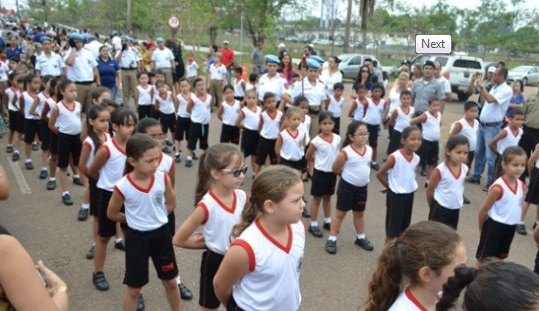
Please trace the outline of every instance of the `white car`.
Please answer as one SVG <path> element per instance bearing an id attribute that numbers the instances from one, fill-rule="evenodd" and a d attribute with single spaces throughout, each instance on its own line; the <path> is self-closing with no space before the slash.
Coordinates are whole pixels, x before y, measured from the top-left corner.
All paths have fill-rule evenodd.
<path id="1" fill-rule="evenodd" d="M 510 81 L 521 80 L 524 85 L 535 84 L 539 83 L 539 66 L 519 66 L 509 70 L 507 80 Z"/>

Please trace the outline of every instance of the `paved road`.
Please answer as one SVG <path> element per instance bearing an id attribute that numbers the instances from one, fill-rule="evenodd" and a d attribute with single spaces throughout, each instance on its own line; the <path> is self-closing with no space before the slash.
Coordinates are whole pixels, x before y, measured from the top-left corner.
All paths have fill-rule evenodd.
<path id="1" fill-rule="evenodd" d="M 91 222 L 77 222 L 76 217 L 82 193 L 82 187 L 72 186 L 75 203 L 71 208 L 61 204 L 59 191 L 46 191 L 44 182 L 38 179 L 39 170 L 25 171 L 22 160 L 12 165 L 7 155 L 0 156 L 0 163 L 5 167 L 12 185 L 11 196 L 8 201 L 0 203 L 0 223 L 8 227 L 23 243 L 34 259 L 42 259 L 64 278 L 71 288 L 71 310 L 121 310 L 124 253 L 115 249 L 110 244 L 106 266 L 106 272 L 111 288 L 108 292 L 97 292 L 90 281 L 94 265 L 84 257 L 90 242 Z M 339 237 L 339 253 L 333 257 L 325 252 L 325 239 L 318 239 L 307 234 L 305 262 L 301 277 L 303 301 L 301 310 L 356 310 L 365 301 L 367 293 L 366 286 L 378 256 L 382 249 L 384 238 L 385 197 L 380 193 L 380 186 L 372 174 L 366 213 L 367 234 L 375 242 L 375 250 L 371 252 L 364 251 L 353 244 L 354 234 L 350 215 L 345 221 Z M 479 234 L 476 223 L 476 216 L 479 206 L 485 194 L 478 185 L 467 185 L 466 193 L 473 203 L 462 208 L 459 232 L 465 239 L 468 250 L 468 263 L 473 264 Z M 177 165 L 176 192 L 179 204 L 176 214 L 178 225 L 191 212 L 197 169 Z M 199 265 L 201 252 L 177 249 L 176 252 L 183 280 L 195 292 L 195 300 L 183 303 L 183 310 L 197 310 Z M 532 267 L 536 248 L 530 235 L 524 237 L 516 234 L 511 251 L 510 260 Z M 162 288 L 151 268 L 151 281 L 143 290 L 146 301 L 147 310 L 164 310 L 168 309 Z M 428 218 L 424 187 L 420 187 L 416 195 L 413 217 L 413 222 Z M 461 116 L 463 103 L 453 102 L 447 105 L 443 123 L 443 134 L 447 133 L 450 123 Z M 214 114 L 210 128 L 210 142 L 217 142 L 220 125 Z M 382 151 L 387 145 L 387 134 L 383 131 L 380 145 Z M 251 180 L 249 172 L 243 188 L 249 189 Z M 526 221 L 530 225 L 535 214 L 533 208 Z M 0 141 L 0 150 L 4 150 L 6 138 Z M 33 158 L 36 165 L 39 161 L 36 153 Z M 306 193 L 309 193 L 310 183 L 306 183 Z M 419 185 L 423 185 L 423 178 L 418 177 Z M 535 92 L 537 88 L 528 88 L 528 92 Z M 344 133 L 345 123 L 340 131 Z"/>

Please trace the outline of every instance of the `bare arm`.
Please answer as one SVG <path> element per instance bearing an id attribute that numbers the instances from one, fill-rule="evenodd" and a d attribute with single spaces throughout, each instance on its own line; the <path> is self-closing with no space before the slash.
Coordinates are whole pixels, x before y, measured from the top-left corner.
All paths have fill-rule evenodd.
<path id="1" fill-rule="evenodd" d="M 280 134 L 279 135 L 277 138 L 275 145 L 275 152 L 277 159 L 277 163 L 280 163 L 281 161 L 280 157 L 280 153 L 282 146 L 282 138 Z"/>
<path id="2" fill-rule="evenodd" d="M 89 173 L 88 172 L 89 168 L 87 166 L 87 162 L 91 151 L 89 146 L 85 143 L 83 143 L 79 160 L 78 167 L 81 172 L 84 176 L 89 177 Z"/>
<path id="3" fill-rule="evenodd" d="M 434 193 L 435 190 L 441 179 L 440 171 L 436 168 L 435 168 L 431 175 L 426 192 L 426 196 L 429 209 L 430 208 L 432 208 Z"/>
<path id="4" fill-rule="evenodd" d="M 202 235 L 192 235 L 195 231 L 205 220 L 208 216 L 206 210 L 200 205 L 194 209 L 192 214 L 187 218 L 176 232 L 173 238 L 173 244 L 176 246 L 188 249 L 202 249 L 206 248 L 206 245 Z"/>
<path id="5" fill-rule="evenodd" d="M 121 212 L 121 208 L 124 202 L 123 195 L 119 193 L 119 190 L 115 188 L 109 201 L 107 211 L 107 217 L 111 220 L 116 222 L 125 223 L 126 223 L 126 218 L 125 213 Z"/>
<path id="6" fill-rule="evenodd" d="M 454 124 L 450 133 L 449 136 L 453 136 L 459 134 L 462 130 L 462 125 L 458 122 L 454 123 Z"/>
<path id="7" fill-rule="evenodd" d="M 242 122 L 243 122 L 244 117 L 244 113 L 243 111 L 239 111 L 241 112 L 239 113 L 237 118 L 235 122 L 235 126 L 241 129 L 243 128 Z"/>
<path id="8" fill-rule="evenodd" d="M 383 192 L 387 191 L 388 187 L 389 189 L 388 181 L 386 176 L 386 172 L 388 172 L 394 165 L 395 164 L 395 160 L 393 156 L 389 156 L 387 160 L 382 166 L 376 173 L 376 177 L 385 188 L 386 189 L 380 190 Z"/>
<path id="9" fill-rule="evenodd" d="M 106 162 L 108 158 L 108 152 L 106 148 L 107 147 L 102 146 L 97 152 L 95 155 L 94 160 L 91 166 L 88 171 L 88 175 L 92 178 L 96 180 L 97 180 L 99 176 L 99 172 Z"/>
<path id="10" fill-rule="evenodd" d="M 58 116 L 59 112 L 57 107 L 55 107 L 52 111 L 49 120 L 48 124 L 49 128 L 53 133 L 58 134 L 58 130 L 55 126 Z"/>
<path id="11" fill-rule="evenodd" d="M 237 245 L 232 245 L 226 254 L 214 278 L 213 283 L 216 296 L 223 305 L 227 305 L 232 295 L 233 286 L 245 275 L 249 272 L 252 264 L 250 261 L 248 253 L 244 247 Z"/>
<path id="12" fill-rule="evenodd" d="M 175 209 L 176 207 L 176 198 L 173 187 L 173 184 L 168 175 L 165 175 L 165 178 L 167 181 L 165 196 L 166 202 L 166 207 L 168 214 L 172 213 Z"/>
<path id="13" fill-rule="evenodd" d="M 531 174 L 535 165 L 535 163 L 539 158 L 539 147 L 536 147 L 533 153 L 531 154 L 529 159 L 527 163 L 527 168 L 529 173 Z"/>
<path id="14" fill-rule="evenodd" d="M 343 168 L 346 161 L 346 154 L 342 149 L 341 152 L 339 152 L 332 165 L 332 171 L 337 175 L 342 173 Z"/>
<path id="15" fill-rule="evenodd" d="M 499 156 L 500 155 L 497 149 L 497 144 L 499 141 L 507 136 L 507 132 L 504 130 L 502 130 L 499 134 L 494 137 L 489 143 L 488 141 L 488 146 L 493 153 Z"/>
<path id="16" fill-rule="evenodd" d="M 224 111 L 223 103 L 219 103 L 219 105 L 217 113 L 217 117 L 221 122 L 222 120 L 222 118 Z"/>
<path id="17" fill-rule="evenodd" d="M 484 224 L 488 216 L 488 212 L 492 207 L 492 206 L 498 199 L 502 193 L 501 187 L 495 186 L 490 189 L 489 190 L 487 196 L 484 200 L 479 211 L 478 216 L 478 221 L 479 231 L 481 231 Z"/>
<path id="18" fill-rule="evenodd" d="M 72 47 L 67 58 L 66 59 L 65 64 L 69 66 L 72 66 L 74 63 L 76 55 L 76 48 Z"/>
<path id="19" fill-rule="evenodd" d="M 10 193 L 10 183 L 6 175 L 6 173 L 2 165 L 0 165 L 0 200 L 5 200 L 9 197 Z"/>

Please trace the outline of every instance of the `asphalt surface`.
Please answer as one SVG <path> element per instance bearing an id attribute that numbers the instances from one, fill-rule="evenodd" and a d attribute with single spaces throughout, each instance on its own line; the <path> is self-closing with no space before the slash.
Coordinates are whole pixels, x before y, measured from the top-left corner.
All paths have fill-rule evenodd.
<path id="1" fill-rule="evenodd" d="M 35 260 L 41 259 L 64 279 L 70 287 L 70 310 L 122 310 L 124 252 L 114 249 L 113 243 L 109 244 L 105 272 L 111 288 L 105 292 L 96 291 L 91 280 L 93 262 L 85 258 L 85 254 L 91 243 L 91 221 L 77 222 L 77 213 L 81 203 L 82 187 L 74 185 L 70 189 L 75 202 L 72 207 L 64 206 L 61 202 L 59 186 L 55 191 L 46 191 L 46 181 L 39 180 L 39 153 L 35 152 L 33 158 L 35 170 L 25 171 L 23 159 L 13 164 L 8 155 L 0 156 L 0 162 L 5 168 L 11 183 L 11 196 L 6 202 L 0 202 L 0 223 L 8 228 L 23 244 Z M 344 222 L 338 242 L 338 254 L 330 255 L 325 252 L 325 243 L 328 233 L 324 230 L 324 238 L 318 239 L 307 233 L 304 265 L 301 276 L 302 310 L 361 310 L 367 296 L 367 284 L 384 243 L 385 196 L 380 192 L 381 186 L 372 173 L 366 213 L 366 234 L 375 244 L 375 251 L 367 252 L 354 245 L 355 234 L 350 215 Z M 480 186 L 466 184 L 466 194 L 473 202 L 463 207 L 460 216 L 459 232 L 464 238 L 467 247 L 469 264 L 474 264 L 474 257 L 479 238 L 479 231 L 477 227 L 477 212 L 485 195 Z M 177 227 L 187 217 L 192 209 L 197 168 L 185 168 L 183 162 L 176 167 L 176 192 L 178 205 L 176 209 Z M 176 253 L 183 281 L 194 293 L 194 300 L 182 302 L 182 310 L 198 310 L 198 283 L 201 251 L 177 249 Z M 533 268 L 536 247 L 530 234 L 523 236 L 517 234 L 514 239 L 508 259 Z M 143 290 L 147 310 L 168 310 L 166 299 L 161 285 L 150 264 L 150 282 Z M 455 101 L 446 104 L 446 111 L 443 118 L 442 143 L 445 142 L 450 124 L 462 116 L 463 104 Z M 425 178 L 417 176 L 420 187 L 416 194 L 413 215 L 413 222 L 427 219 L 428 212 L 423 185 Z M 210 127 L 210 143 L 217 143 L 220 129 L 219 122 L 214 114 Z M 387 143 L 387 133 L 384 129 L 380 135 L 380 150 L 385 150 Z M 535 208 L 531 208 L 526 220 L 529 230 L 535 216 Z M 246 176 L 243 188 L 248 190 L 251 184 L 250 171 Z M 0 139 L 0 149 L 3 154 L 7 138 Z M 537 87 L 528 87 L 526 94 L 536 93 Z M 347 118 L 343 117 L 341 133 L 344 133 Z M 307 195 L 310 191 L 310 182 L 305 184 Z M 346 111 L 351 102 L 347 98 Z M 379 152 L 379 163 L 384 152 Z M 349 98 L 349 91 L 344 94 Z"/>

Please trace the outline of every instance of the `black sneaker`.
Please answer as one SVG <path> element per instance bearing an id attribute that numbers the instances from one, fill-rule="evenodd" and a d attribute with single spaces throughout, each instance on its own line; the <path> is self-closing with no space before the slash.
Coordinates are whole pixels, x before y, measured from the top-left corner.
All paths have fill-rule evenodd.
<path id="1" fill-rule="evenodd" d="M 62 201 L 64 205 L 69 205 L 67 206 L 73 205 L 73 201 L 69 193 L 65 193 L 67 194 L 62 195 Z"/>
<path id="2" fill-rule="evenodd" d="M 33 151 L 37 151 L 39 150 L 39 146 L 37 142 L 33 142 L 32 145 L 32 149 Z"/>
<path id="3" fill-rule="evenodd" d="M 304 208 L 302 213 L 302 217 L 306 218 L 310 218 L 310 213 L 308 209 Z"/>
<path id="4" fill-rule="evenodd" d="M 12 161 L 15 162 L 19 160 L 20 159 L 20 155 L 19 153 L 15 151 L 12 155 Z"/>
<path id="5" fill-rule="evenodd" d="M 480 182 L 480 178 L 475 178 L 477 177 L 470 176 L 465 179 L 466 182 L 474 184 L 479 184 Z"/>
<path id="6" fill-rule="evenodd" d="M 162 153 L 163 152 L 167 154 L 169 154 L 171 151 L 169 147 L 168 146 L 164 146 L 162 149 Z"/>
<path id="7" fill-rule="evenodd" d="M 14 149 L 13 146 L 6 146 L 6 152 L 9 154 L 13 153 Z"/>
<path id="8" fill-rule="evenodd" d="M 190 159 L 186 159 L 185 163 L 185 167 L 192 167 L 192 160 Z"/>
<path id="9" fill-rule="evenodd" d="M 329 231 L 331 226 L 331 223 L 326 223 L 326 222 L 323 224 L 323 228 Z"/>
<path id="10" fill-rule="evenodd" d="M 463 203 L 466 204 L 470 204 L 471 202 L 469 198 L 467 198 L 464 194 L 463 199 Z"/>
<path id="11" fill-rule="evenodd" d="M 323 237 L 323 233 L 321 232 L 319 227 L 318 226 L 314 226 L 310 225 L 308 230 L 312 235 L 318 238 L 319 238 Z"/>
<path id="12" fill-rule="evenodd" d="M 95 250 L 95 245 L 92 245 L 88 250 L 86 254 L 86 258 L 90 260 L 94 258 Z"/>
<path id="13" fill-rule="evenodd" d="M 193 160 L 198 160 L 199 158 L 200 157 L 196 157 L 198 156 L 193 152 L 192 157 Z"/>
<path id="14" fill-rule="evenodd" d="M 175 161 L 176 163 L 180 163 L 181 161 L 181 154 L 176 154 L 175 157 Z"/>
<path id="15" fill-rule="evenodd" d="M 39 179 L 46 179 L 48 175 L 48 170 L 43 168 L 43 169 L 40 170 Z"/>
<path id="16" fill-rule="evenodd" d="M 119 241 L 115 241 L 114 244 L 114 246 L 116 249 L 125 251 L 125 244 L 123 239 Z"/>
<path id="17" fill-rule="evenodd" d="M 79 177 L 74 176 L 73 179 L 73 184 L 80 186 L 84 186 L 83 185 L 81 178 Z"/>
<path id="18" fill-rule="evenodd" d="M 527 233 L 526 226 L 522 223 L 516 225 L 516 232 L 519 234 L 523 235 L 527 235 Z"/>
<path id="19" fill-rule="evenodd" d="M 87 219 L 89 215 L 89 208 L 80 208 L 78 214 L 78 219 L 79 221 L 83 221 L 87 220 Z"/>
<path id="20" fill-rule="evenodd" d="M 328 252 L 330 254 L 336 254 L 337 250 L 337 241 L 335 241 L 327 240 L 326 245 L 326 252 Z"/>
<path id="21" fill-rule="evenodd" d="M 376 163 L 371 163 L 371 169 L 376 170 L 374 171 L 378 171 L 379 169 L 379 165 Z"/>
<path id="22" fill-rule="evenodd" d="M 372 251 L 374 248 L 374 246 L 372 242 L 366 238 L 360 239 L 356 238 L 355 242 L 354 243 L 360 247 L 367 251 Z"/>
<path id="23" fill-rule="evenodd" d="M 487 192 L 488 192 L 489 188 L 488 184 L 487 186 L 486 184 L 482 189 L 482 191 Z"/>
<path id="24" fill-rule="evenodd" d="M 54 190 L 56 187 L 56 180 L 49 180 L 47 183 L 47 190 Z"/>
<path id="25" fill-rule="evenodd" d="M 103 272 L 94 272 L 92 276 L 92 281 L 93 283 L 96 288 L 97 289 L 101 291 L 105 291 L 109 289 L 109 285 L 107 281 Z"/>
<path id="26" fill-rule="evenodd" d="M 167 139 L 165 141 L 166 146 L 173 146 L 173 144 L 171 140 Z"/>
<path id="27" fill-rule="evenodd" d="M 143 311 L 145 310 L 145 306 L 144 299 L 142 295 L 143 294 L 139 294 L 138 299 L 137 297 L 137 302 L 136 311 Z"/>
<path id="28" fill-rule="evenodd" d="M 28 170 L 33 170 L 34 166 L 33 168 L 33 163 L 31 161 L 27 161 L 26 163 L 25 161 L 25 168 Z"/>
<path id="29" fill-rule="evenodd" d="M 427 171 L 426 167 L 421 167 L 420 172 L 420 176 L 424 176 L 423 177 L 427 175 Z"/>
<path id="30" fill-rule="evenodd" d="M 179 283 L 178 286 L 182 300 L 190 300 L 193 298 L 193 294 L 192 293 L 183 283 Z"/>

